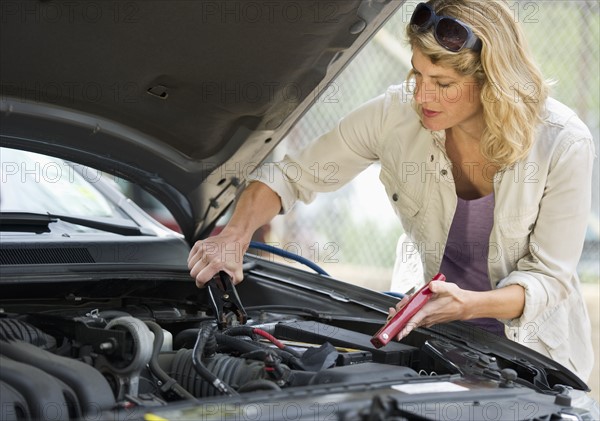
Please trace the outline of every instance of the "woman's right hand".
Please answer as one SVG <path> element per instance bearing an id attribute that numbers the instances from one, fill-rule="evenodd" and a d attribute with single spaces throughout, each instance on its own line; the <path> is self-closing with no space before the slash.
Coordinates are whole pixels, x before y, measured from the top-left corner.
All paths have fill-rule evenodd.
<path id="1" fill-rule="evenodd" d="M 232 233 L 225 228 L 221 233 L 203 240 L 200 240 L 195 243 L 190 252 L 187 261 L 190 274 L 195 281 L 197 287 L 201 288 L 219 272 L 224 271 L 230 276 L 233 284 L 237 284 L 243 280 L 243 257 L 249 245 L 249 241 L 242 240 L 240 237 Z"/>
<path id="2" fill-rule="evenodd" d="M 219 272 L 223 271 L 229 275 L 234 286 L 243 280 L 243 257 L 249 246 L 253 233 L 260 227 L 268 223 L 280 212 L 281 206 L 280 198 L 271 188 L 260 182 L 251 182 L 239 198 L 230 221 L 220 233 L 204 240 L 197 241 L 192 248 L 188 257 L 188 267 L 191 275 L 195 280 L 197 287 L 201 288 Z"/>

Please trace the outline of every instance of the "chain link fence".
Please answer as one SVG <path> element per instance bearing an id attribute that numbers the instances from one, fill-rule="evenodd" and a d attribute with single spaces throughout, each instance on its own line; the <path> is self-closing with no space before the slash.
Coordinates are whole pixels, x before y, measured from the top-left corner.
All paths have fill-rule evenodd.
<path id="1" fill-rule="evenodd" d="M 277 217 L 264 235 L 267 241 L 308 258 L 323 266 L 332 276 L 379 290 L 386 290 L 389 286 L 395 255 L 395 244 L 403 230 L 394 214 L 379 180 L 377 164 L 335 193 L 322 194 L 310 205 L 299 204 L 287 215 Z M 598 1 L 508 1 L 515 18 L 523 25 L 535 58 L 547 78 L 556 81 L 551 95 L 575 110 L 593 133 L 597 152 L 600 135 L 599 32 L 600 28 L 599 5 Z M 364 102 L 383 93 L 388 86 L 402 82 L 407 74 L 410 66 L 411 52 L 405 41 L 404 30 L 417 2 L 410 1 L 405 3 L 357 57 L 323 94 L 315 105 L 275 151 L 273 160 L 281 159 L 286 152 L 304 147 L 315 138 L 333 127 L 340 118 Z M 584 281 L 597 281 L 600 270 L 599 241 L 599 189 L 598 164 L 596 160 L 594 172 L 593 204 L 585 248 L 580 265 L 580 272 Z"/>

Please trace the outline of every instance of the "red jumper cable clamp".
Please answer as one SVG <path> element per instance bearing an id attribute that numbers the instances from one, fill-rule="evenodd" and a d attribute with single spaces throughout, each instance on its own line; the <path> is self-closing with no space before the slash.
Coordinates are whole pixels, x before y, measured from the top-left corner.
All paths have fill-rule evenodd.
<path id="1" fill-rule="evenodd" d="M 388 343 L 402 331 L 410 320 L 429 300 L 432 293 L 429 288 L 429 284 L 426 284 L 412 296 L 407 304 L 399 310 L 397 312 L 371 339 L 371 343 L 377 348 L 381 348 Z M 432 279 L 432 281 L 445 281 L 446 279 L 444 275 L 438 272 Z"/>

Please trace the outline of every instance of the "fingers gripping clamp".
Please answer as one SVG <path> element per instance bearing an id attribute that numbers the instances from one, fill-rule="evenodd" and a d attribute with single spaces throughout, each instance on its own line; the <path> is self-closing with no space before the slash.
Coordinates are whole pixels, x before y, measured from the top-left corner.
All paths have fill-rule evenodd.
<path id="1" fill-rule="evenodd" d="M 247 320 L 247 315 L 245 311 L 229 275 L 224 272 L 219 272 L 207 283 L 211 306 L 215 314 L 217 320 L 217 324 L 220 330 L 228 327 L 227 314 L 233 312 L 236 316 L 240 324 L 245 324 Z"/>

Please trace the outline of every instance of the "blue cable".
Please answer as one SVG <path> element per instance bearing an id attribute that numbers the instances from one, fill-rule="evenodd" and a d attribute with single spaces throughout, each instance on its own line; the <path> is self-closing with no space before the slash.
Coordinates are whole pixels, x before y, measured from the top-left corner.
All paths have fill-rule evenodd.
<path id="1" fill-rule="evenodd" d="M 389 296 L 395 297 L 396 298 L 400 298 L 400 299 L 404 298 L 405 294 L 399 292 L 389 291 L 382 292 Z"/>
<path id="2" fill-rule="evenodd" d="M 329 276 L 327 272 L 315 263 L 297 254 L 289 252 L 283 249 L 266 244 L 261 242 L 251 241 L 249 245 L 249 248 L 265 251 L 284 258 L 288 258 L 305 265 L 312 269 L 319 274 Z M 397 298 L 401 299 L 406 295 L 399 292 L 385 291 L 384 294 Z"/>
<path id="3" fill-rule="evenodd" d="M 265 251 L 284 258 L 288 258 L 305 265 L 312 269 L 316 272 L 321 275 L 329 276 L 329 274 L 319 266 L 313 262 L 301 256 L 273 246 L 263 243 L 259 242 L 251 241 L 249 247 L 255 249 Z"/>

